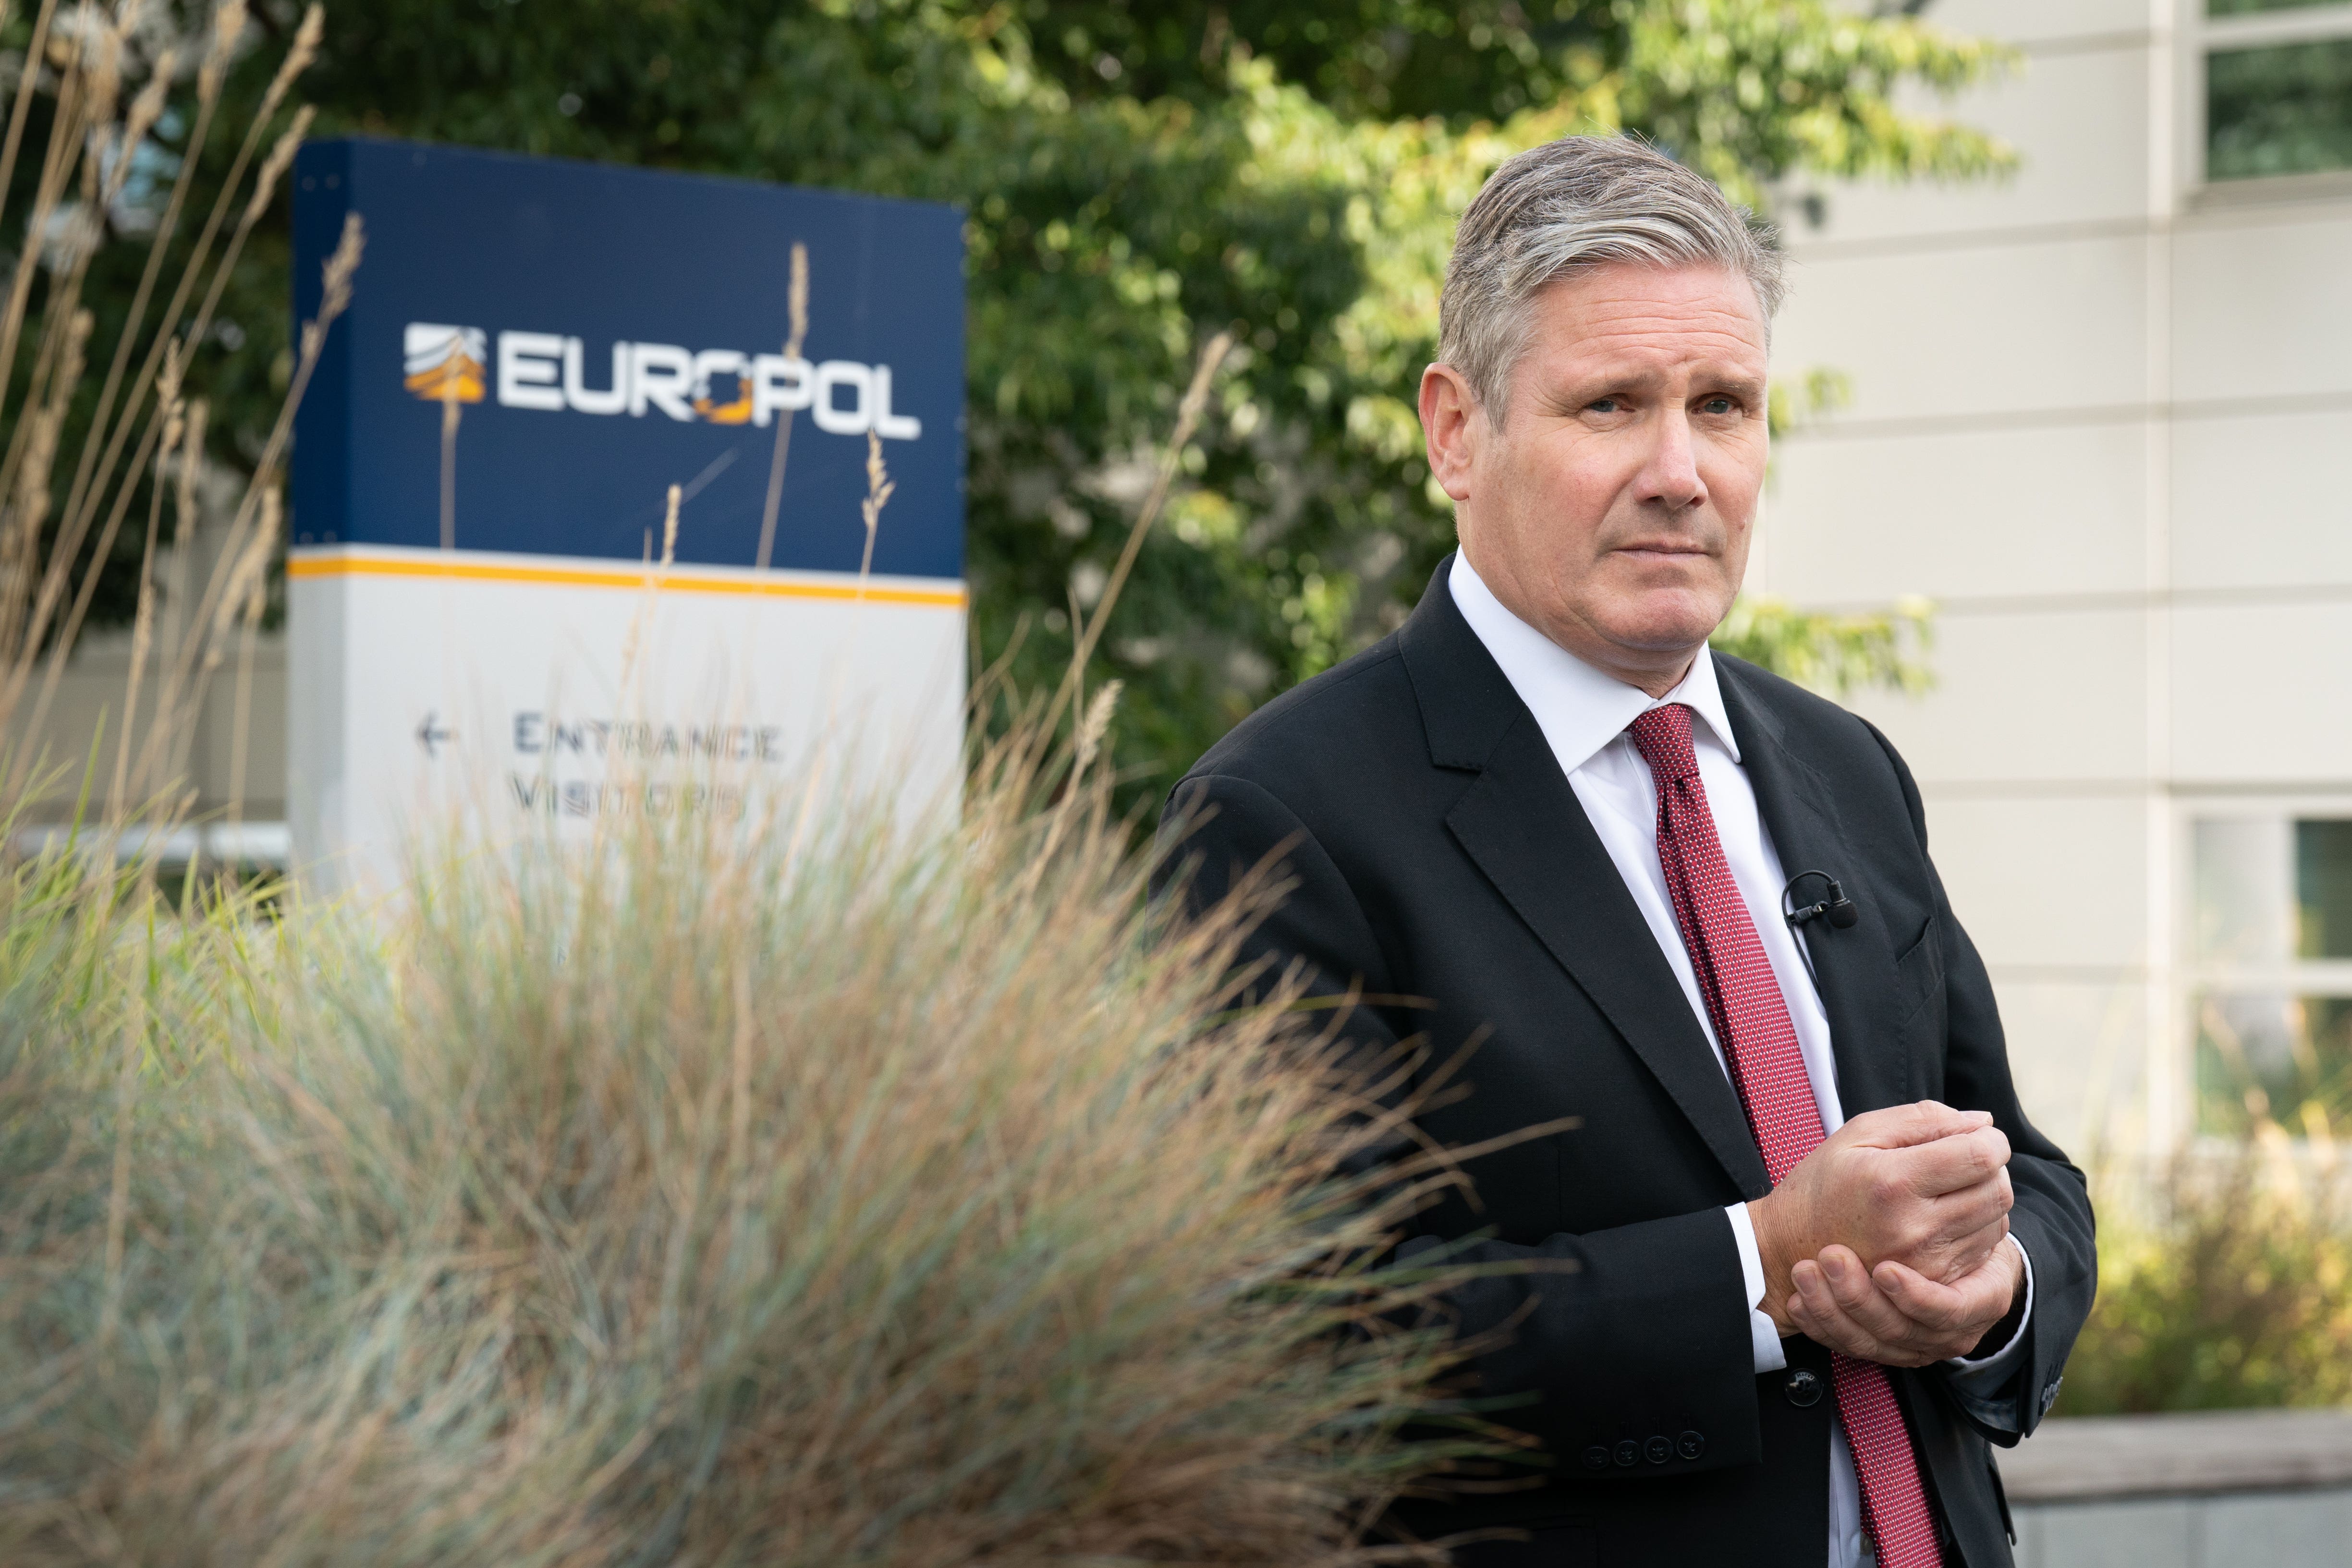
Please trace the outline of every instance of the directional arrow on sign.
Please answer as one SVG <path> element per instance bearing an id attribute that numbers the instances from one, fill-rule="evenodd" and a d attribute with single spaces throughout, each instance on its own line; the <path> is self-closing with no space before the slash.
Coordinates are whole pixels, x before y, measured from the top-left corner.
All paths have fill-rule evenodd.
<path id="1" fill-rule="evenodd" d="M 437 759 L 436 743 L 454 740 L 457 737 L 455 731 L 437 727 L 437 710 L 429 710 L 415 732 L 415 737 L 425 751 L 429 759 Z"/>

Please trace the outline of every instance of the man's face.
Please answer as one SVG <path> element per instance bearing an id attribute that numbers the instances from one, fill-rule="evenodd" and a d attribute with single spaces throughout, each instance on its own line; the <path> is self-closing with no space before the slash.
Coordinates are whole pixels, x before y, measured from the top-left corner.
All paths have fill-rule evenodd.
<path id="1" fill-rule="evenodd" d="M 1433 366 L 1424 377 L 1421 404 L 1433 473 L 1457 503 L 1457 526 L 1470 564 L 1507 608 L 1570 651 L 1629 683 L 1664 691 L 1727 612 L 1742 580 L 1768 456 L 1765 326 L 1754 290 L 1742 276 L 1711 267 L 1664 268 L 1618 263 L 1546 287 L 1532 302 L 1528 344 L 1510 375 L 1507 422 L 1497 430 L 1469 402 L 1469 388 L 1449 366 Z"/>

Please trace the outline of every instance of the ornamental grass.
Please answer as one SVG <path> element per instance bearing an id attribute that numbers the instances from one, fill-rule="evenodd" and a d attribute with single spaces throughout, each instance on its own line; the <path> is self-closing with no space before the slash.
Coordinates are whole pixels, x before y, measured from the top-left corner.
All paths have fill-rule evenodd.
<path id="1" fill-rule="evenodd" d="M 540 843 L 420 865 L 415 897 L 366 910 L 229 893 L 180 915 L 151 878 L 60 852 L 12 869 L 0 894 L 0 1563 L 35 1564 L 530 1565 L 1364 1562 L 1351 1532 L 1385 1497 L 1477 1447 L 1399 1437 L 1447 1368 L 1442 1334 L 1398 1325 L 1439 1281 L 1373 1263 L 1412 1187 L 1361 1188 L 1347 1160 L 1381 1128 L 1298 1011 L 1234 1006 L 1223 975 L 1247 906 L 1181 931 L 1155 925 L 1139 857 L 1099 785 L 1000 746 L 950 827 L 912 839 L 877 804 L 822 806 L 765 823 L 638 823 L 587 848 Z"/>

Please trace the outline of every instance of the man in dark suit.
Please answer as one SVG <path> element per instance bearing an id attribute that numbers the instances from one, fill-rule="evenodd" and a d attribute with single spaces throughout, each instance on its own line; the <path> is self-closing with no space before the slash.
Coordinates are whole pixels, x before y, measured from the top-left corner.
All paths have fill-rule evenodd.
<path id="1" fill-rule="evenodd" d="M 1467 1160 L 1473 1183 L 1417 1216 L 1404 1254 L 1538 1266 L 1485 1277 L 1451 1293 L 1479 1396 L 1543 1444 L 1538 1485 L 1398 1506 L 1390 1526 L 1420 1538 L 1506 1530 L 1458 1556 L 1475 1564 L 1683 1563 L 1977 1568 L 2010 1563 L 2006 1506 L 1988 1444 L 2011 1446 L 2045 1414 L 2094 1291 L 2093 1222 L 2083 1176 L 2020 1111 L 1990 981 L 1929 861 L 1920 794 L 1895 749 L 1865 721 L 1706 644 L 1739 588 L 1767 456 L 1767 332 L 1781 283 L 1771 246 L 1706 182 L 1633 141 L 1570 137 L 1504 164 L 1465 215 L 1444 287 L 1442 348 L 1420 394 L 1431 470 L 1455 502 L 1460 543 L 1397 635 L 1268 705 L 1209 752 L 1171 798 L 1196 904 L 1213 902 L 1249 867 L 1278 862 L 1292 886 L 1248 950 L 1321 996 L 1363 995 L 1342 1033 L 1375 1056 L 1419 1038 L 1434 1065 L 1468 1045 L 1467 1094 L 1417 1113 L 1426 1137 L 1462 1147 L 1571 1118 L 1574 1125 Z"/>

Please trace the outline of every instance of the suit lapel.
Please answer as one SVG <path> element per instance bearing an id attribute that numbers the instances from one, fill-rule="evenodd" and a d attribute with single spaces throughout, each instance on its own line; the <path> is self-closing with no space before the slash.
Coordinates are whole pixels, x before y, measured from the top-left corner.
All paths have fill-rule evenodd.
<path id="1" fill-rule="evenodd" d="M 1450 558 L 1439 570 L 1400 639 L 1435 765 L 1477 774 L 1446 818 L 1449 830 L 1497 892 L 1607 1019 L 1687 1119 L 1741 1192 L 1758 1197 L 1769 1189 L 1767 1174 L 1740 1104 L 1666 961 L 1536 722 L 1454 604 L 1446 583 Z"/>
<path id="2" fill-rule="evenodd" d="M 1765 1167 L 1735 1092 L 1712 1051 L 1672 970 L 1531 716 L 1507 731 L 1480 775 L 1446 818 L 1454 835 L 1512 908 L 1593 1001 L 1684 1113 L 1744 1195 L 1759 1197 L 1770 1188 Z"/>
<path id="3" fill-rule="evenodd" d="M 1854 852 L 1839 817 L 1833 790 L 1825 778 L 1787 747 L 1779 721 L 1759 699 L 1746 668 L 1718 656 L 1718 680 L 1759 811 L 1787 877 L 1815 869 L 1837 877 L 1860 915 L 1854 926 L 1837 931 L 1822 919 L 1806 923 L 1799 936 L 1811 956 L 1821 998 L 1829 1021 L 1840 1105 L 1848 1117 L 1906 1099 L 1908 1083 L 1889 999 L 1895 993 L 1895 955 L 1885 913 L 1859 881 Z"/>

